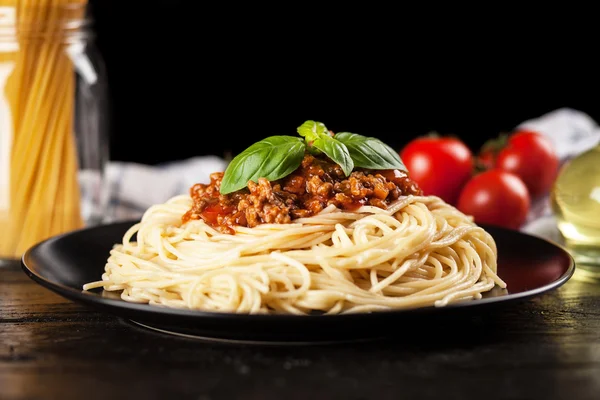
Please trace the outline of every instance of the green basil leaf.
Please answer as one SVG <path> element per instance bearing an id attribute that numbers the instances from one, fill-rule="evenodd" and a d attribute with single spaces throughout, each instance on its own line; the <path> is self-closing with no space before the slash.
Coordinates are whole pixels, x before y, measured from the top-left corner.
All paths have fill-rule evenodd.
<path id="1" fill-rule="evenodd" d="M 322 135 L 313 142 L 314 147 L 320 150 L 341 167 L 346 176 L 349 176 L 354 167 L 354 164 L 347 147 L 342 143 L 331 137 L 326 135 Z"/>
<path id="2" fill-rule="evenodd" d="M 370 169 L 398 169 L 406 172 L 407 170 L 398 153 L 392 148 L 380 140 L 372 137 L 368 137 L 347 132 L 340 132 L 335 135 L 334 138 L 345 145 L 348 149 L 355 166 Z"/>
<path id="3" fill-rule="evenodd" d="M 310 120 L 306 120 L 302 125 L 297 128 L 298 135 L 305 137 L 306 141 L 309 142 L 313 141 L 317 139 L 321 136 L 328 133 L 327 129 L 323 123 Z"/>
<path id="4" fill-rule="evenodd" d="M 241 189 L 247 186 L 249 181 L 257 182 L 259 178 L 263 177 L 271 181 L 285 177 L 298 168 L 304 156 L 306 145 L 303 139 L 290 136 L 272 136 L 255 143 L 239 154 L 230 162 L 226 169 L 221 183 L 220 190 L 220 194 L 227 194 Z"/>

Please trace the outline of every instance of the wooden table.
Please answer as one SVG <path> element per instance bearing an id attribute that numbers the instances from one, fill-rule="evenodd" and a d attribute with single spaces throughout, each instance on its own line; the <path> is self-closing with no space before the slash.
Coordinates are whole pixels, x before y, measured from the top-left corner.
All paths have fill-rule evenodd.
<path id="1" fill-rule="evenodd" d="M 101 314 L 64 299 L 29 280 L 18 264 L 0 266 L 0 400 L 23 399 L 262 399 L 329 399 L 495 399 L 600 399 L 600 284 L 585 283 L 573 278 L 559 289 L 521 303 L 507 305 L 490 319 L 482 316 L 467 324 L 460 322 L 444 326 L 397 326 L 389 339 L 340 345 L 284 346 L 221 344 L 163 334 L 141 328 L 109 315 Z"/>

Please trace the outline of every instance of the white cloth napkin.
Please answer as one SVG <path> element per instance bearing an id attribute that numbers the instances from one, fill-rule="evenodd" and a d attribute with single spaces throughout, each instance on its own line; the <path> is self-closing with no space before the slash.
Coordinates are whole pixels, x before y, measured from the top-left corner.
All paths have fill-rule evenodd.
<path id="1" fill-rule="evenodd" d="M 196 183 L 210 183 L 210 173 L 218 171 L 224 171 L 227 165 L 225 160 L 217 156 L 200 156 L 183 160 L 171 162 L 154 166 L 129 162 L 109 162 L 106 172 L 106 176 L 109 193 L 108 209 L 103 222 L 107 223 L 122 220 L 139 218 L 147 208 L 153 205 L 162 203 L 174 196 L 189 193 L 189 188 Z"/>
<path id="2" fill-rule="evenodd" d="M 124 162 L 108 162 L 106 178 L 108 182 L 110 199 L 108 211 L 103 222 L 110 222 L 141 217 L 144 211 L 153 204 L 161 203 L 176 195 L 187 193 L 190 186 L 196 183 L 208 183 L 210 174 L 216 171 L 224 171 L 227 165 L 226 160 L 216 156 L 201 156 L 154 166 Z M 523 122 L 515 128 L 527 128 L 540 132 L 551 139 L 562 162 L 594 146 L 600 139 L 600 127 L 589 115 L 575 109 L 561 108 L 536 118 Z M 527 222 L 523 227 L 522 231 L 548 238 L 560 243 L 561 239 L 552 215 L 548 197 L 536 201 L 532 206 Z"/>

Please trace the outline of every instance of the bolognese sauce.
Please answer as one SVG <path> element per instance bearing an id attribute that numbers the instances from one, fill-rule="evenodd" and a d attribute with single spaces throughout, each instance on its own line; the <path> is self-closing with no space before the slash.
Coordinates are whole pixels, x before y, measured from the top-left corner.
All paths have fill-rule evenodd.
<path id="1" fill-rule="evenodd" d="M 210 184 L 197 183 L 190 188 L 190 194 L 193 201 L 192 207 L 182 217 L 183 222 L 200 219 L 221 232 L 233 234 L 235 226 L 253 227 L 265 223 L 290 223 L 295 219 L 316 215 L 330 204 L 344 210 L 352 211 L 363 205 L 370 205 L 385 209 L 391 203 L 401 196 L 410 195 L 422 195 L 421 188 L 401 170 L 371 170 L 357 168 L 346 178 L 340 166 L 326 158 L 319 157 L 306 153 L 300 166 L 291 174 L 279 180 L 271 182 L 264 178 L 259 178 L 257 182 L 248 182 L 248 187 L 226 195 L 220 194 L 220 186 L 224 173 L 216 172 L 210 175 Z"/>

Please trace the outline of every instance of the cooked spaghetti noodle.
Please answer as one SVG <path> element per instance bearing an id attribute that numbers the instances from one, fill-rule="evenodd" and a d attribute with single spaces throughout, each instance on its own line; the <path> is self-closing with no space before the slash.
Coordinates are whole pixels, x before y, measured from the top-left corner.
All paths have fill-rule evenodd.
<path id="1" fill-rule="evenodd" d="M 445 305 L 455 302 L 479 298 L 496 285 L 507 286 L 496 273 L 497 248 L 491 235 L 458 210 L 434 196 L 401 196 L 386 208 L 364 205 L 352 211 L 343 210 L 331 205 L 315 215 L 297 219 L 287 224 L 263 224 L 253 227 L 236 226 L 234 234 L 219 231 L 201 219 L 182 222 L 182 216 L 193 206 L 190 195 L 181 195 L 148 209 L 141 220 L 125 233 L 122 243 L 115 246 L 110 253 L 102 280 L 85 284 L 85 290 L 102 287 L 108 291 L 120 291 L 123 300 L 172 307 L 221 312 L 250 313 L 334 314 Z"/>

